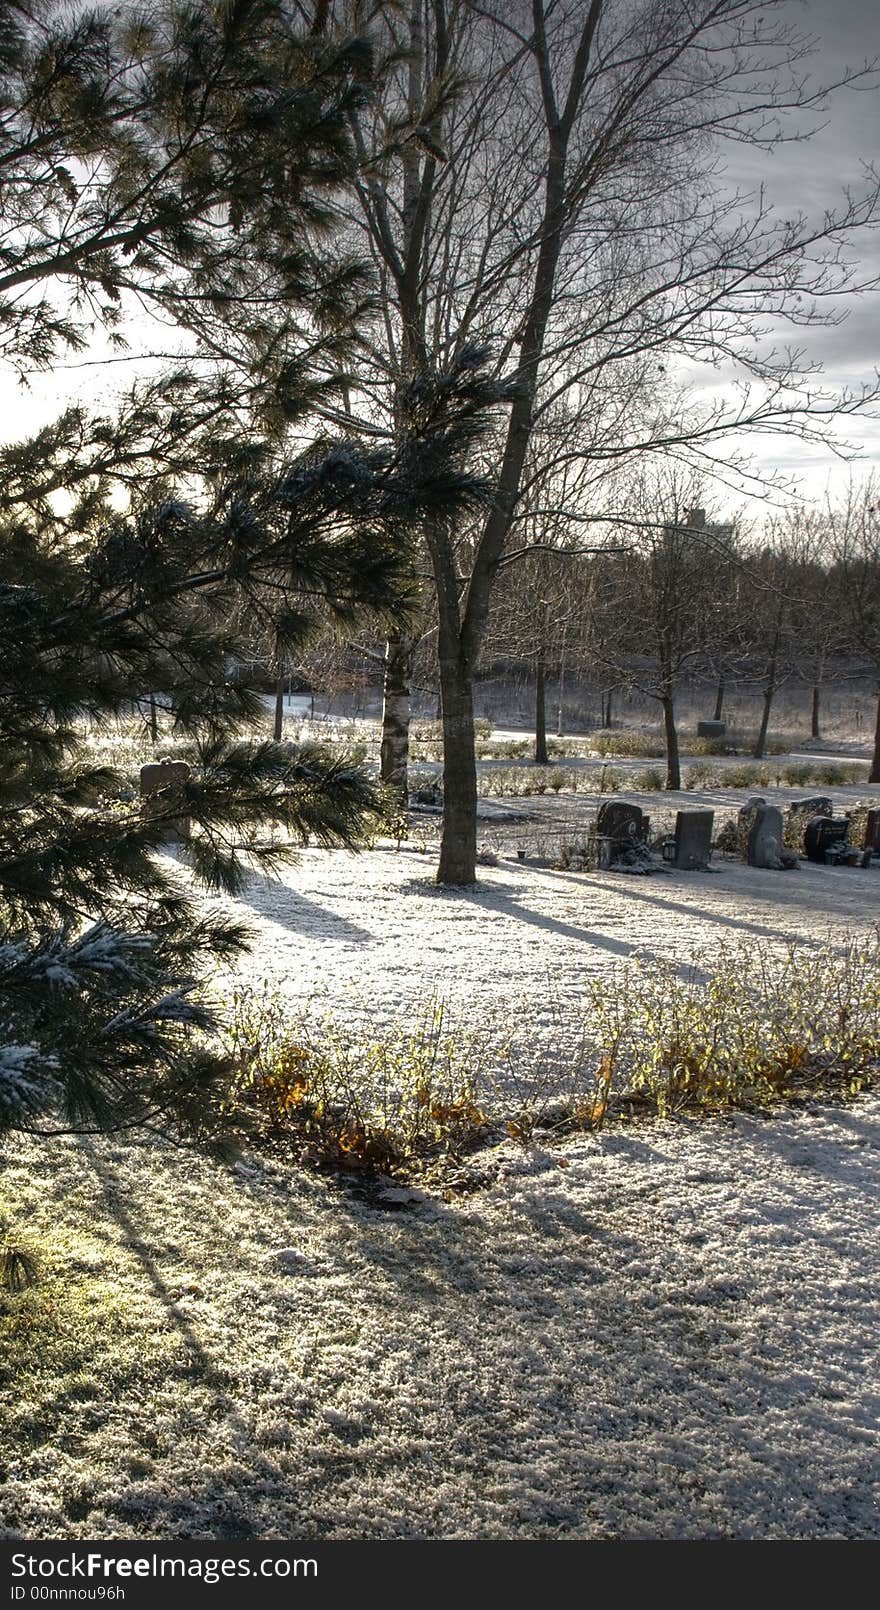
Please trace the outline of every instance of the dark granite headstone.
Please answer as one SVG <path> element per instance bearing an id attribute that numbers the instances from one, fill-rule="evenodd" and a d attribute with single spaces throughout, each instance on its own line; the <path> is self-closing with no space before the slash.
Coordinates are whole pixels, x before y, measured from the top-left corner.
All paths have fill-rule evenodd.
<path id="1" fill-rule="evenodd" d="M 165 759 L 160 762 L 143 766 L 140 772 L 141 809 L 146 818 L 164 817 L 173 806 L 175 794 L 185 785 L 190 776 L 190 767 L 184 762 Z M 186 842 L 190 835 L 190 819 L 182 814 L 178 816 L 167 816 L 165 842 L 172 843 Z"/>
<path id="2" fill-rule="evenodd" d="M 676 868 L 684 870 L 704 870 L 708 865 L 711 855 L 714 814 L 713 810 L 690 810 L 677 812 L 674 840 L 673 864 Z"/>
<path id="3" fill-rule="evenodd" d="M 598 810 L 596 822 L 596 829 L 599 836 L 610 839 L 615 846 L 632 847 L 644 841 L 647 834 L 647 820 L 640 807 L 619 800 L 610 800 L 603 803 Z"/>
<path id="4" fill-rule="evenodd" d="M 841 860 L 849 853 L 848 836 L 850 825 L 848 817 L 834 818 L 830 816 L 814 817 L 807 826 L 804 842 L 806 855 L 809 860 L 819 863 L 835 862 Z"/>
<path id="5" fill-rule="evenodd" d="M 725 736 L 726 730 L 726 725 L 723 721 L 717 720 L 703 720 L 697 722 L 697 736 L 702 738 L 719 739 Z"/>
<path id="6" fill-rule="evenodd" d="M 789 810 L 812 818 L 818 816 L 829 817 L 833 815 L 833 804 L 830 798 L 823 796 L 818 796 L 799 800 L 795 800 L 790 803 Z"/>

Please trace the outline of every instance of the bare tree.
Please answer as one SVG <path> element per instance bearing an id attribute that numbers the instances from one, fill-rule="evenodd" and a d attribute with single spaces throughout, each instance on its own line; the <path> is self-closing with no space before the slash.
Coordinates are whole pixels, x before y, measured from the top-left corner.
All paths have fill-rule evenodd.
<path id="1" fill-rule="evenodd" d="M 870 782 L 880 782 L 880 498 L 876 482 L 870 479 L 860 492 L 852 488 L 841 505 L 828 511 L 831 548 L 834 562 L 830 580 L 841 605 L 850 647 L 860 658 L 864 667 L 877 678 L 877 710 L 870 778 Z"/>
<path id="2" fill-rule="evenodd" d="M 666 751 L 666 789 L 676 790 L 682 786 L 675 704 L 682 675 L 707 665 L 718 611 L 736 561 L 732 526 L 708 523 L 705 510 L 687 502 L 689 489 L 651 476 L 633 487 L 631 498 L 632 531 L 629 551 L 623 556 L 602 558 L 594 564 L 590 616 L 594 655 L 610 670 L 616 682 L 633 687 L 658 702 L 662 713 Z"/>
<path id="3" fill-rule="evenodd" d="M 529 446 L 544 417 L 563 399 L 582 424 L 581 437 L 563 450 L 600 471 L 658 451 L 701 465 L 730 462 L 729 435 L 766 430 L 819 438 L 832 418 L 864 406 L 873 394 L 841 395 L 828 390 L 802 352 L 764 339 L 765 321 L 797 328 L 841 318 L 839 296 L 865 287 L 845 249 L 851 236 L 878 216 L 878 186 L 873 178 L 819 220 L 775 213 L 761 192 L 748 196 L 726 187 L 718 168 L 722 142 L 737 141 L 767 152 L 787 137 L 807 134 L 800 114 L 821 107 L 826 92 L 804 76 L 811 42 L 790 28 L 780 0 L 561 0 L 414 1 L 402 11 L 382 9 L 382 24 L 406 63 L 389 75 L 371 127 L 358 123 L 362 151 L 371 143 L 395 151 L 360 188 L 362 217 L 380 277 L 385 325 L 367 366 L 359 407 L 385 399 L 384 416 L 393 422 L 400 379 L 416 368 L 434 369 L 475 337 L 491 345 L 497 370 L 514 383 L 506 424 L 487 445 L 495 501 L 478 528 L 432 527 L 425 532 L 435 592 L 444 731 L 445 815 L 438 879 L 449 884 L 473 881 L 476 844 L 473 685 L 495 577 L 511 546 L 529 476 Z M 732 384 L 700 405 L 674 406 L 669 373 L 681 361 L 724 363 Z M 568 513 L 586 522 L 608 512 L 608 497 Z"/>

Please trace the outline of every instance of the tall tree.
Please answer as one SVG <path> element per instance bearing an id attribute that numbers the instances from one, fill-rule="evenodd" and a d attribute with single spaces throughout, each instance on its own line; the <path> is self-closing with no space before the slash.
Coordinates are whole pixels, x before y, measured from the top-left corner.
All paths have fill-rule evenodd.
<path id="1" fill-rule="evenodd" d="M 880 783 L 880 497 L 876 480 L 872 478 L 858 491 L 853 487 L 839 505 L 826 511 L 825 516 L 830 526 L 830 543 L 833 560 L 829 580 L 833 595 L 838 600 L 846 630 L 847 647 L 877 681 L 877 703 L 873 750 L 869 780 Z"/>
<path id="2" fill-rule="evenodd" d="M 476 837 L 472 688 L 495 575 L 513 532 L 527 471 L 529 442 L 544 413 L 565 396 L 585 421 L 580 453 L 600 465 L 659 451 L 729 462 L 729 433 L 766 430 L 819 435 L 829 417 L 862 405 L 865 398 L 831 395 L 801 355 L 761 340 L 762 320 L 798 326 L 840 316 L 834 296 L 862 285 L 844 243 L 877 215 L 875 182 L 820 218 L 776 214 L 761 194 L 734 193 L 719 178 L 718 159 L 724 140 L 771 150 L 790 128 L 804 135 L 800 114 L 823 104 L 824 91 L 803 73 L 810 42 L 790 28 L 780 0 L 669 0 L 661 5 L 614 0 L 549 5 L 543 0 L 447 5 L 444 0 L 414 0 L 386 24 L 405 61 L 375 106 L 374 125 L 401 156 L 359 188 L 363 214 L 386 294 L 385 342 L 374 352 L 370 396 L 390 399 L 414 352 L 422 365 L 476 337 L 494 346 L 498 371 L 515 383 L 508 418 L 487 451 L 497 496 L 478 532 L 426 532 L 435 592 L 444 725 L 445 808 L 439 879 L 453 884 L 474 878 Z M 684 411 L 670 406 L 668 369 L 681 360 L 725 363 L 740 384 Z"/>
<path id="3" fill-rule="evenodd" d="M 630 550 L 621 557 L 598 559 L 594 565 L 589 615 L 595 658 L 610 669 L 616 683 L 638 688 L 661 706 L 666 752 L 666 788 L 680 790 L 681 774 L 676 709 L 677 690 L 684 674 L 705 668 L 714 636 L 715 621 L 734 562 L 733 527 L 708 522 L 704 508 L 693 505 L 675 484 L 664 486 L 651 478 L 632 488 Z"/>
<path id="4" fill-rule="evenodd" d="M 319 621 L 389 627 L 409 608 L 412 533 L 426 521 L 471 519 L 485 489 L 463 469 L 496 394 L 471 359 L 401 396 L 409 424 L 393 444 L 317 435 L 293 447 L 277 425 L 308 420 L 331 380 L 342 388 L 338 354 L 355 341 L 346 289 L 325 299 L 327 254 L 311 248 L 354 158 L 346 122 L 367 58 L 364 50 L 293 37 L 276 6 L 247 4 L 155 12 L 145 27 L 128 15 L 4 11 L 15 27 L 4 38 L 0 171 L 7 360 L 22 373 L 87 340 L 89 319 L 113 321 L 114 293 L 134 284 L 197 335 L 207 378 L 142 385 L 99 419 L 78 408 L 0 455 L 0 610 L 5 646 L 0 686 L 0 1133 L 25 1126 L 43 1133 L 160 1122 L 190 1135 L 206 1125 L 221 1065 L 199 1039 L 212 1020 L 202 986 L 211 966 L 246 942 L 242 927 L 205 912 L 190 886 L 236 890 L 247 864 L 272 868 L 305 836 L 320 843 L 357 845 L 377 800 L 370 782 L 338 756 L 241 739 L 255 700 L 229 671 L 244 646 L 234 624 L 271 594 L 274 638 L 293 654 Z M 158 687 L 192 768 L 188 781 L 165 785 L 143 810 L 126 775 L 95 765 L 83 745 L 83 722 L 105 726 Z M 253 360 L 232 367 L 206 346 L 214 313 L 252 348 Z M 237 312 L 223 298 L 239 272 L 267 295 Z M 156 852 L 183 820 L 190 824 L 183 865 Z M 276 367 L 275 339 L 290 337 L 284 374 Z M 287 81 L 292 56 L 304 63 L 302 83 Z M 283 227 L 286 267 L 271 259 Z"/>

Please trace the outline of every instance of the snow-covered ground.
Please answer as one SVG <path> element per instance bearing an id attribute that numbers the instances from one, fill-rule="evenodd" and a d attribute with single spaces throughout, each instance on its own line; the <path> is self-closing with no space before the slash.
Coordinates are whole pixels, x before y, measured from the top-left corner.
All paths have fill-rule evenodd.
<path id="1" fill-rule="evenodd" d="M 509 1143 L 483 1155 L 484 1188 L 449 1200 L 402 1190 L 372 1193 L 257 1158 L 222 1167 L 155 1142 L 17 1142 L 0 1155 L 0 1209 L 47 1259 L 41 1286 L 0 1306 L 0 1535 L 36 1537 L 369 1538 L 880 1538 L 877 1429 L 880 1406 L 880 1096 L 866 1095 L 851 1104 L 763 1119 L 655 1122 L 570 1139 L 563 1150 Z M 703 970 L 720 943 L 832 942 L 877 922 L 880 869 L 817 867 L 767 874 L 721 859 L 709 874 L 580 874 L 508 859 L 483 869 L 476 890 L 438 891 L 430 853 L 382 848 L 356 857 L 310 850 L 278 881 L 254 877 L 233 907 L 252 921 L 258 943 L 241 976 L 273 978 L 294 1005 L 316 996 L 340 1015 L 386 1022 L 436 990 L 466 1023 L 511 1023 L 536 1043 L 576 1032 L 584 976 L 618 967 L 635 949 Z"/>
<path id="2" fill-rule="evenodd" d="M 763 872 L 716 853 L 710 871 L 694 874 L 663 869 L 650 876 L 574 871 L 507 858 L 479 869 L 479 885 L 463 890 L 439 889 L 434 882 L 436 860 L 430 851 L 385 848 L 352 855 L 309 850 L 277 880 L 252 876 L 241 899 L 226 903 L 235 916 L 249 923 L 257 937 L 252 952 L 236 974 L 255 983 L 268 977 L 293 1006 L 311 1001 L 343 1020 L 375 1023 L 409 1019 L 432 994 L 446 1000 L 452 1021 L 483 1027 L 503 1026 L 519 1039 L 564 1053 L 580 1041 L 584 977 L 620 968 L 633 954 L 674 961 L 699 980 L 717 949 L 760 941 L 773 946 L 833 942 L 847 932 L 866 933 L 880 920 L 880 868 L 836 868 L 803 863 L 789 872 Z M 565 800 L 539 802 L 549 815 L 565 813 Z"/>
<path id="3" fill-rule="evenodd" d="M 146 1144 L 57 1143 L 45 1159 L 33 1145 L 7 1155 L 3 1191 L 52 1259 L 43 1286 L 4 1317 L 0 1535 L 36 1537 L 369 1538 L 879 1538 L 878 1418 L 880 1098 L 865 1097 L 853 1105 L 772 1119 L 656 1124 L 574 1140 L 565 1152 L 504 1147 L 481 1194 L 450 1203 L 428 1198 L 383 1203 L 273 1164 L 226 1170 Z"/>

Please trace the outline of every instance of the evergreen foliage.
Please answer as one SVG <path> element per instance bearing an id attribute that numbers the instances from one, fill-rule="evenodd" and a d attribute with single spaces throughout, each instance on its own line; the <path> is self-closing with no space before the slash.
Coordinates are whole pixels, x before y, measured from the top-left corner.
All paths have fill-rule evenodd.
<path id="1" fill-rule="evenodd" d="M 90 322 L 114 332 L 127 294 L 135 292 L 186 331 L 201 362 L 137 385 L 103 418 L 74 407 L 32 439 L 0 449 L 0 628 L 6 648 L 0 668 L 0 1134 L 23 1128 L 51 1134 L 153 1124 L 186 1138 L 210 1133 L 226 1064 L 206 1047 L 213 1017 L 203 988 L 213 968 L 247 943 L 244 928 L 206 905 L 202 889 L 235 892 L 248 865 L 271 870 L 302 841 L 357 847 L 378 806 L 375 786 L 343 757 L 244 736 L 259 706 L 236 676 L 244 621 L 262 613 L 291 652 L 322 624 L 343 628 L 366 618 L 386 630 L 408 615 L 413 531 L 427 519 L 456 519 L 486 495 L 458 466 L 497 397 L 471 352 L 450 373 L 422 380 L 405 406 L 412 425 L 391 444 L 290 435 L 329 387 L 344 384 L 343 357 L 356 346 L 365 279 L 335 251 L 327 233 L 352 161 L 346 120 L 370 73 L 366 44 L 293 33 L 282 6 L 255 3 L 155 7 L 148 13 L 28 9 L 0 0 L 3 71 L 0 142 L 0 326 L 6 359 L 23 374 L 88 341 Z M 158 700 L 191 775 L 143 807 L 129 774 L 95 764 L 82 739 Z M 166 834 L 183 816 L 191 826 L 184 849 L 167 852 Z M 7 1254 L 7 1276 L 22 1279 L 22 1262 Z"/>

